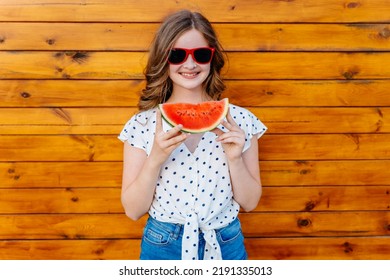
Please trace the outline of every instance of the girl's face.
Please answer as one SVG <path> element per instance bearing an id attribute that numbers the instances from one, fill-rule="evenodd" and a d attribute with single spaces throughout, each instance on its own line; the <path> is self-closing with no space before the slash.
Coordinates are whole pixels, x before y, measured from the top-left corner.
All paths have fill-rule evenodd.
<path id="1" fill-rule="evenodd" d="M 169 64 L 169 76 L 173 83 L 173 95 L 180 93 L 189 93 L 194 94 L 199 93 L 200 97 L 203 93 L 203 89 L 202 84 L 207 78 L 210 72 L 210 63 L 204 64 L 197 64 L 194 59 L 190 53 L 185 61 L 181 64 Z M 195 29 L 191 29 L 183 34 L 176 42 L 172 48 L 179 48 L 192 49 L 202 47 L 208 47 L 208 43 L 200 32 Z"/>

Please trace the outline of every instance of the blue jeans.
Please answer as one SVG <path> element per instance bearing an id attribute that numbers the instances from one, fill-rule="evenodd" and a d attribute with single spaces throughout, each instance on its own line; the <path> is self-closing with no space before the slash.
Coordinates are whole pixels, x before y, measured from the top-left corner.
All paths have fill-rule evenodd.
<path id="1" fill-rule="evenodd" d="M 145 227 L 141 244 L 141 249 L 140 260 L 181 260 L 182 239 L 184 226 L 180 224 L 161 222 L 149 217 Z M 244 244 L 244 237 L 242 233 L 240 221 L 237 218 L 227 226 L 216 230 L 217 237 L 221 250 L 223 260 L 247 260 L 247 253 Z M 203 260 L 204 253 L 205 241 L 201 232 L 199 235 L 199 243 L 198 258 Z"/>

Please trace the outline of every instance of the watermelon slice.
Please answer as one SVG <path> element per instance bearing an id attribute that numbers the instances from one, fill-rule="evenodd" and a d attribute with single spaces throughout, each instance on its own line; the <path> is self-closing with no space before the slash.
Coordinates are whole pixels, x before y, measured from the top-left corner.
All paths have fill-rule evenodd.
<path id="1" fill-rule="evenodd" d="M 175 126 L 179 124 L 183 125 L 182 131 L 190 133 L 201 133 L 212 130 L 220 124 L 227 114 L 229 106 L 228 97 L 218 101 L 209 101 L 196 104 L 184 103 L 167 103 L 159 104 L 159 108 L 162 114 L 162 116 L 171 126 Z"/>

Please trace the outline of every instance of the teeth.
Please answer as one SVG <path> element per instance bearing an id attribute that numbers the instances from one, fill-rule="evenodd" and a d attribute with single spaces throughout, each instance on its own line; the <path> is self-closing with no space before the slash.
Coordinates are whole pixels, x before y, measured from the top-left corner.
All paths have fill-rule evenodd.
<path id="1" fill-rule="evenodd" d="M 182 75 L 188 77 L 192 77 L 197 75 L 197 73 L 181 73 Z"/>

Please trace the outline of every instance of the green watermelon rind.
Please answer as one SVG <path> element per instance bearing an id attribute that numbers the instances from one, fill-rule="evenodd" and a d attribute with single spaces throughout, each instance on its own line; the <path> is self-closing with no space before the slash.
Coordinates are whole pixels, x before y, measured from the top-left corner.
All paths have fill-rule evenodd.
<path id="1" fill-rule="evenodd" d="M 227 97 L 223 99 L 215 102 L 219 102 L 224 101 L 224 109 L 223 111 L 213 124 L 207 127 L 205 127 L 201 129 L 189 129 L 184 127 L 180 130 L 183 132 L 194 134 L 207 132 L 212 130 L 217 127 L 226 116 L 228 112 L 229 106 L 229 101 Z M 164 111 L 163 104 L 159 104 L 158 107 L 161 113 L 162 117 L 169 125 L 173 127 L 177 125 L 176 123 L 169 119 Z"/>

